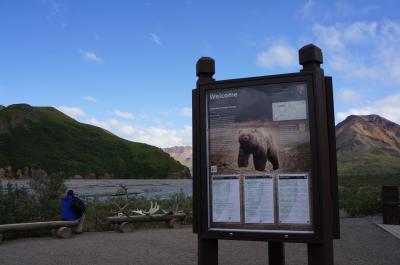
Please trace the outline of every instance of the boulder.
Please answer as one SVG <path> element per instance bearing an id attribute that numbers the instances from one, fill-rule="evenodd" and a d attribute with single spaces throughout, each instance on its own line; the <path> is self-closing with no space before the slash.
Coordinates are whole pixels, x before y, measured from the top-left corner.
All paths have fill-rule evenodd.
<path id="1" fill-rule="evenodd" d="M 14 178 L 14 173 L 13 175 L 12 167 L 10 166 L 6 167 L 5 166 L 6 174 L 6 178 Z"/>
<path id="2" fill-rule="evenodd" d="M 85 178 L 86 179 L 96 179 L 96 174 L 94 173 L 90 173 L 86 175 Z"/>
<path id="3" fill-rule="evenodd" d="M 24 167 L 22 170 L 22 177 L 23 179 L 27 179 L 31 177 L 30 170 L 30 168 L 28 167 Z"/>
<path id="4" fill-rule="evenodd" d="M 15 174 L 15 178 L 18 179 L 19 179 L 23 178 L 23 174 L 21 169 L 18 169 Z"/>
<path id="5" fill-rule="evenodd" d="M 6 171 L 4 168 L 0 168 L 0 179 L 5 179 L 6 177 L 7 172 Z"/>
<path id="6" fill-rule="evenodd" d="M 31 168 L 31 176 L 34 177 L 47 177 L 48 175 L 46 171 L 40 168 Z"/>

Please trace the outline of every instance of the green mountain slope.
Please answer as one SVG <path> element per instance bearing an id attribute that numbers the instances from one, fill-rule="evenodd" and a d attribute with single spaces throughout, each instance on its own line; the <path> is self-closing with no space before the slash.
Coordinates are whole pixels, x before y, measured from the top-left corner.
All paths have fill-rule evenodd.
<path id="1" fill-rule="evenodd" d="M 11 166 L 14 172 L 25 167 L 34 167 L 43 169 L 49 173 L 63 171 L 69 176 L 76 175 L 86 176 L 95 174 L 99 176 L 110 175 L 116 178 L 151 178 L 188 177 L 188 169 L 173 159 L 159 148 L 145 144 L 127 141 L 116 136 L 100 128 L 90 125 L 80 123 L 51 107 L 34 107 L 24 104 L 15 104 L 0 110 L 0 167 L 5 168 Z"/>
<path id="2" fill-rule="evenodd" d="M 400 174 L 400 126 L 397 124 L 377 115 L 356 116 L 352 115 L 347 118 L 336 126 L 336 134 L 338 165 L 338 173 L 342 175 L 385 175 Z"/>

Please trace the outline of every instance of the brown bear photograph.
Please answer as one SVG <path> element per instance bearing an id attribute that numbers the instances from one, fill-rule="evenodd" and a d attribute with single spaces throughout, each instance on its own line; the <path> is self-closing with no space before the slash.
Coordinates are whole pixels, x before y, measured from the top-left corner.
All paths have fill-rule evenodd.
<path id="1" fill-rule="evenodd" d="M 270 173 L 294 173 L 309 172 L 311 163 L 310 137 L 306 106 L 307 98 L 305 84 L 291 84 L 269 85 L 239 89 L 231 89 L 209 93 L 208 102 L 208 159 L 210 174 L 256 174 L 261 172 Z"/>
<path id="2" fill-rule="evenodd" d="M 248 161 L 251 154 L 255 170 L 260 171 L 264 171 L 268 160 L 273 166 L 273 170 L 277 170 L 279 167 L 279 162 L 276 148 L 271 135 L 265 135 L 261 130 L 255 129 L 250 130 L 239 130 L 239 143 L 238 166 L 241 167 L 248 167 Z"/>

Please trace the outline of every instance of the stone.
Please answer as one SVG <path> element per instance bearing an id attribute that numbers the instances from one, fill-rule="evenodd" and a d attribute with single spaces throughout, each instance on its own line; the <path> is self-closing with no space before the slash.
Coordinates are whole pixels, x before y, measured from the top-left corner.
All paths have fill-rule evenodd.
<path id="1" fill-rule="evenodd" d="M 48 175 L 46 171 L 40 168 L 31 168 L 31 171 L 32 177 L 47 177 Z"/>
<path id="2" fill-rule="evenodd" d="M 82 179 L 84 178 L 80 175 L 75 175 L 74 174 L 73 179 Z"/>
<path id="3" fill-rule="evenodd" d="M 86 179 L 96 179 L 96 174 L 94 173 L 90 173 L 86 175 L 85 178 Z"/>
<path id="4" fill-rule="evenodd" d="M 19 179 L 23 178 L 23 174 L 21 169 L 18 169 L 15 174 L 15 178 L 18 179 Z"/>
<path id="5" fill-rule="evenodd" d="M 60 238 L 64 239 L 69 238 L 72 236 L 72 229 L 68 227 L 61 227 L 57 229 L 56 234 L 57 237 Z"/>
<path id="6" fill-rule="evenodd" d="M 9 166 L 5 168 L 6 172 L 6 177 L 9 178 L 13 178 L 14 176 L 12 169 L 12 168 L 13 167 Z"/>
<path id="7" fill-rule="evenodd" d="M 0 179 L 5 179 L 6 177 L 7 172 L 6 171 L 4 168 L 0 168 Z"/>
<path id="8" fill-rule="evenodd" d="M 29 167 L 24 167 L 22 170 L 22 177 L 23 179 L 27 179 L 31 178 L 30 169 Z"/>
<path id="9" fill-rule="evenodd" d="M 180 220 L 174 218 L 168 221 L 167 220 L 167 225 L 170 229 L 171 228 L 177 229 L 182 227 L 181 222 Z"/>
<path id="10" fill-rule="evenodd" d="M 134 230 L 134 225 L 132 223 L 126 222 L 124 222 L 119 225 L 118 230 L 123 233 L 127 233 L 135 231 Z"/>

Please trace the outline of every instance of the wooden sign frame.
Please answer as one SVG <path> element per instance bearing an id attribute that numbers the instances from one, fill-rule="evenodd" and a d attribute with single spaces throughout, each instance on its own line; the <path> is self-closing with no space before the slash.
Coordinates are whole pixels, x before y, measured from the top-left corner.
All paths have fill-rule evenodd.
<path id="1" fill-rule="evenodd" d="M 310 44 L 299 49 L 299 63 L 304 66 L 300 72 L 287 74 L 217 81 L 212 78 L 215 72 L 215 63 L 213 59 L 208 57 L 203 57 L 197 62 L 196 69 L 198 78 L 196 89 L 192 90 L 193 140 L 193 232 L 198 234 L 198 264 L 211 265 L 218 264 L 218 239 L 268 241 L 269 253 L 269 264 L 276 265 L 284 265 L 284 242 L 308 243 L 308 265 L 333 265 L 333 239 L 340 239 L 340 233 L 338 199 L 338 185 L 336 167 L 336 154 L 333 100 L 332 77 L 324 77 L 324 71 L 319 67 L 322 62 L 322 52 L 316 45 Z M 294 231 L 287 232 L 255 231 L 220 230 L 210 229 L 209 223 L 209 191 L 207 146 L 206 105 L 205 97 L 208 91 L 214 89 L 224 89 L 271 84 L 287 83 L 301 81 L 307 82 L 308 110 L 312 164 L 310 171 L 312 175 L 312 202 L 313 234 L 305 234 Z"/>
<path id="2" fill-rule="evenodd" d="M 201 216 L 202 232 L 201 236 L 208 238 L 243 240 L 276 240 L 288 242 L 318 242 L 320 239 L 320 220 L 319 187 L 317 173 L 317 164 L 318 154 L 316 138 L 316 122 L 314 110 L 315 108 L 315 100 L 314 95 L 315 85 L 313 73 L 296 73 L 289 74 L 229 80 L 217 81 L 207 84 L 199 85 L 200 92 L 199 97 L 200 123 L 201 143 L 202 148 L 201 155 L 201 168 L 203 169 L 201 178 L 206 181 L 201 188 L 201 192 L 206 199 L 202 200 L 202 209 L 206 209 Z M 312 232 L 290 230 L 290 228 L 284 232 L 270 230 L 265 232 L 261 230 L 257 231 L 252 231 L 248 229 L 213 229 L 209 227 L 210 215 L 210 205 L 209 201 L 210 195 L 210 186 L 208 172 L 209 165 L 207 165 L 208 159 L 207 149 L 208 145 L 207 138 L 207 94 L 211 91 L 216 91 L 221 92 L 225 89 L 229 89 L 233 88 L 244 89 L 251 87 L 270 85 L 290 84 L 291 83 L 307 83 L 307 89 L 308 117 L 310 132 L 311 158 L 311 166 L 310 170 L 311 176 L 311 205 L 310 209 L 313 222 L 312 228 Z"/>

